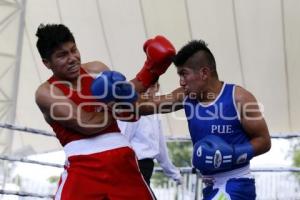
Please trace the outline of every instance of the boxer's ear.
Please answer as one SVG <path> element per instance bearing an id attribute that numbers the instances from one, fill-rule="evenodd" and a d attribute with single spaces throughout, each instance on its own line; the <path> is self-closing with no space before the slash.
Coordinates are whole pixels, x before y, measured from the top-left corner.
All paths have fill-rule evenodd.
<path id="1" fill-rule="evenodd" d="M 208 67 L 204 66 L 203 68 L 202 66 L 200 70 L 199 70 L 201 77 L 202 80 L 206 80 L 210 72 L 210 69 Z"/>
<path id="2" fill-rule="evenodd" d="M 50 69 L 51 69 L 51 65 L 49 60 L 44 58 L 43 57 L 42 61 L 47 68 Z"/>

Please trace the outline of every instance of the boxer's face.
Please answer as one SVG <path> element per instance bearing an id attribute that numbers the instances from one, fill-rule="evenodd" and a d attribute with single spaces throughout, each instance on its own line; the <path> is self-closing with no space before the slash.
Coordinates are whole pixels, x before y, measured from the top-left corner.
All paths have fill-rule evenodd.
<path id="1" fill-rule="evenodd" d="M 67 80 L 71 81 L 77 79 L 80 74 L 80 70 L 81 62 L 80 54 L 74 42 L 68 42 L 64 43 L 59 47 L 55 49 L 49 60 L 47 59 L 43 59 L 44 64 L 50 69 L 53 71 L 54 75 L 64 80 Z"/>
<path id="2" fill-rule="evenodd" d="M 188 67 L 187 67 L 184 66 L 177 69 L 177 72 L 180 78 L 180 87 L 181 85 L 184 89 L 186 95 L 193 93 L 197 95 L 200 91 L 202 83 L 201 80 L 201 74 L 200 70 L 194 70 Z"/>

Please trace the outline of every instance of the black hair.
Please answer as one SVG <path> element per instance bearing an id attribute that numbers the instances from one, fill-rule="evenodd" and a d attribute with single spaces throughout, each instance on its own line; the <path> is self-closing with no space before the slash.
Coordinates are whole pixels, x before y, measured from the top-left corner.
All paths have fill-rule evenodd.
<path id="1" fill-rule="evenodd" d="M 216 64 L 215 59 L 212 53 L 205 42 L 206 41 L 200 40 L 192 40 L 182 47 L 175 56 L 173 61 L 176 67 L 180 67 L 183 66 L 186 61 L 196 53 L 200 52 L 200 51 L 204 53 L 208 67 L 209 67 L 214 71 L 216 71 Z M 192 68 L 197 68 L 197 66 L 192 66 Z"/>
<path id="2" fill-rule="evenodd" d="M 73 35 L 69 29 L 69 28 L 62 24 L 49 24 L 43 25 L 45 24 L 40 24 L 37 30 L 36 35 L 38 38 L 36 45 L 37 48 L 40 54 L 41 58 L 45 59 L 49 59 L 56 48 L 60 47 L 63 43 L 68 42 L 74 42 L 75 44 L 75 40 Z"/>

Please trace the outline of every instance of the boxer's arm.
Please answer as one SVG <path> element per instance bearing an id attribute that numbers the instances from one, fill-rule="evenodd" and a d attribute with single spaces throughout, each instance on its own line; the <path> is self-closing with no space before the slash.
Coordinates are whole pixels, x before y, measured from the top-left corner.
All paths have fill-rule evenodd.
<path id="1" fill-rule="evenodd" d="M 140 81 L 136 78 L 133 79 L 129 81 L 134 85 L 134 87 L 137 93 L 144 93 L 147 89 L 142 83 L 141 81 Z"/>
<path id="2" fill-rule="evenodd" d="M 104 111 L 98 112 L 87 112 L 80 108 L 72 101 L 65 97 L 59 89 L 53 87 L 52 91 L 50 91 L 50 87 L 48 83 L 45 83 L 40 86 L 36 92 L 36 102 L 43 114 L 45 118 L 48 123 L 55 121 L 59 123 L 63 126 L 85 135 L 92 135 L 104 129 L 111 124 L 113 120 L 112 115 L 108 112 Z"/>
<path id="3" fill-rule="evenodd" d="M 250 139 L 250 142 L 253 147 L 254 151 L 254 156 L 262 154 L 268 151 L 271 147 L 271 142 L 268 128 L 262 113 L 261 112 L 258 103 L 253 95 L 242 87 L 237 86 L 235 92 L 235 99 L 237 107 L 240 108 L 241 123 L 246 133 Z"/>
<path id="4" fill-rule="evenodd" d="M 175 89 L 172 93 L 166 95 L 156 96 L 140 96 L 138 100 L 135 104 L 136 112 L 140 115 L 148 115 L 156 113 L 168 113 L 173 112 L 179 110 L 183 108 L 183 101 L 185 96 L 183 88 L 179 88 Z"/>

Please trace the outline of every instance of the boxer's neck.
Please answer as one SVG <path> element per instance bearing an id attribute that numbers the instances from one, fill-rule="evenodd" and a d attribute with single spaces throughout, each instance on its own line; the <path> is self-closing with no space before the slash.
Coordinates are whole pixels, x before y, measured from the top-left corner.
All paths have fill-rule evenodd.
<path id="1" fill-rule="evenodd" d="M 204 103 L 209 103 L 215 100 L 219 95 L 222 89 L 224 82 L 222 82 L 218 80 L 214 80 L 207 86 L 205 90 L 201 91 L 200 94 L 198 94 L 197 98 L 199 102 Z"/>

